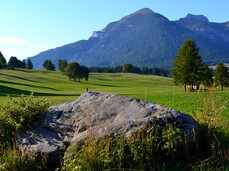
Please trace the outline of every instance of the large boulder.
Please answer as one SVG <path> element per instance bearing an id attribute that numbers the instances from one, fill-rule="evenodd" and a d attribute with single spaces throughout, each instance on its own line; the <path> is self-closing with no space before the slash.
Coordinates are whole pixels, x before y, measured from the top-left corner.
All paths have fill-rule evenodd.
<path id="1" fill-rule="evenodd" d="M 17 142 L 24 147 L 46 155 L 52 160 L 59 160 L 60 153 L 62 152 L 64 146 L 67 146 L 71 143 L 79 143 L 86 138 L 93 136 L 100 137 L 109 134 L 114 135 L 121 132 L 129 135 L 132 130 L 141 128 L 146 125 L 155 126 L 162 128 L 168 123 L 174 123 L 181 131 L 187 135 L 188 142 L 192 142 L 198 131 L 198 124 L 192 117 L 187 114 L 143 100 L 123 96 L 114 94 L 97 92 L 89 92 L 83 94 L 75 101 L 51 107 L 48 113 L 41 117 L 40 124 L 35 128 L 26 132 L 21 132 L 17 134 Z"/>

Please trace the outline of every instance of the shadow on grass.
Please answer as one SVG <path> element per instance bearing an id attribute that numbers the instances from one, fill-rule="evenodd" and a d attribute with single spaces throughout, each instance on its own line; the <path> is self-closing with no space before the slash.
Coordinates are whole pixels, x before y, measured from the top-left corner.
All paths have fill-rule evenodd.
<path id="1" fill-rule="evenodd" d="M 11 75 L 3 73 L 0 73 L 0 75 L 7 76 L 8 77 L 20 79 L 25 81 L 36 82 L 38 81 L 33 81 L 22 77 L 16 76 Z"/>
<path id="2" fill-rule="evenodd" d="M 6 86 L 0 85 L 0 96 L 5 96 L 9 95 L 14 96 L 18 96 L 22 94 L 26 95 L 30 95 L 32 92 L 30 91 L 22 90 L 14 88 L 11 88 Z M 34 96 L 79 96 L 82 94 L 63 94 L 47 93 L 37 92 L 33 92 Z"/>
<path id="3" fill-rule="evenodd" d="M 108 79 L 97 78 L 97 80 L 106 81 L 112 81 Z"/>
<path id="4" fill-rule="evenodd" d="M 112 85 L 100 84 L 90 83 L 82 82 L 78 82 L 80 83 L 90 85 L 100 86 L 109 87 L 121 87 L 123 86 L 118 86 Z"/>
<path id="5" fill-rule="evenodd" d="M 10 81 L 0 80 L 0 83 L 3 83 L 12 84 L 25 86 L 37 88 L 43 88 L 51 90 L 60 91 L 57 89 L 48 87 L 42 86 L 33 85 L 21 83 L 12 82 Z"/>

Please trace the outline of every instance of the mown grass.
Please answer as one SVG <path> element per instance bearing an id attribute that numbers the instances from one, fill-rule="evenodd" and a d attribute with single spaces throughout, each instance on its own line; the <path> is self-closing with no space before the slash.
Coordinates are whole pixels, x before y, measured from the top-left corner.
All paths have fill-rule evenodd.
<path id="1" fill-rule="evenodd" d="M 70 80 L 58 71 L 32 70 L 19 69 L 14 71 L 6 70 L 0 70 L 0 104 L 7 103 L 8 99 L 7 96 L 15 97 L 19 97 L 23 94 L 28 95 L 32 92 L 34 92 L 34 96 L 43 96 L 53 105 L 64 103 L 68 101 L 75 101 L 85 90 L 87 88 L 91 91 L 97 91 L 114 93 L 126 96 L 134 97 L 146 100 L 187 113 L 193 116 L 198 109 L 200 104 L 200 97 L 206 94 L 201 91 L 189 92 L 190 91 L 184 92 L 182 87 L 175 87 L 171 78 L 149 75 L 144 75 L 125 73 L 90 73 L 89 81 L 74 82 Z M 216 88 L 214 91 L 215 96 L 225 104 L 226 108 L 223 112 L 223 117 L 221 120 L 223 124 L 229 128 L 229 107 L 226 102 L 229 100 L 229 87 L 222 91 Z"/>

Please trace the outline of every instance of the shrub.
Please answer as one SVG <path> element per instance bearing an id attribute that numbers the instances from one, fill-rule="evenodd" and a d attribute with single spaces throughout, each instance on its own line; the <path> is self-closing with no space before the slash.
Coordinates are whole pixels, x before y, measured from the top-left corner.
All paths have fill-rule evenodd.
<path id="1" fill-rule="evenodd" d="M 32 95 L 30 96 L 26 96 L 22 95 L 19 100 L 15 100 L 10 97 L 10 102 L 6 105 L 0 107 L 0 144 L 1 142 L 0 151 L 0 170 L 43 170 L 45 165 L 44 158 L 39 156 L 28 151 L 19 149 L 18 148 L 15 141 L 16 131 L 25 130 L 31 128 L 37 124 L 40 116 L 48 110 L 49 105 L 44 98 L 36 98 Z"/>
<path id="2" fill-rule="evenodd" d="M 2 146 L 7 147 L 8 145 L 12 145 L 13 141 L 16 131 L 28 129 L 36 125 L 38 122 L 41 115 L 48 110 L 49 105 L 44 98 L 36 98 L 32 95 L 30 96 L 26 96 L 22 95 L 19 100 L 15 100 L 11 98 L 10 97 L 10 101 L 7 105 L 1 106 L 0 107 L 0 141 L 2 145 Z"/>

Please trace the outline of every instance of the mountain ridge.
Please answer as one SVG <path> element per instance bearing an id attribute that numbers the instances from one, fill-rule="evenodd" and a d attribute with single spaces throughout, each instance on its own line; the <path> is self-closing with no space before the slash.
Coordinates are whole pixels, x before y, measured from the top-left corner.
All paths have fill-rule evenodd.
<path id="1" fill-rule="evenodd" d="M 205 62 L 210 65 L 214 64 L 220 61 L 229 62 L 229 51 L 227 47 L 229 47 L 229 22 L 217 23 L 209 22 L 206 16 L 189 14 L 185 17 L 175 21 L 171 21 L 162 15 L 155 12 L 148 8 L 144 8 L 113 22 L 109 23 L 106 27 L 98 31 L 94 31 L 88 40 L 82 40 L 42 52 L 30 58 L 34 65 L 34 68 L 42 68 L 42 64 L 45 59 L 51 59 L 56 66 L 59 59 L 66 59 L 68 62 L 75 61 L 82 65 L 91 66 L 111 66 L 122 65 L 125 63 L 131 63 L 137 66 L 142 67 L 146 66 L 151 67 L 172 68 L 172 63 L 177 51 L 186 39 L 192 38 L 197 44 L 200 50 L 200 54 Z"/>

